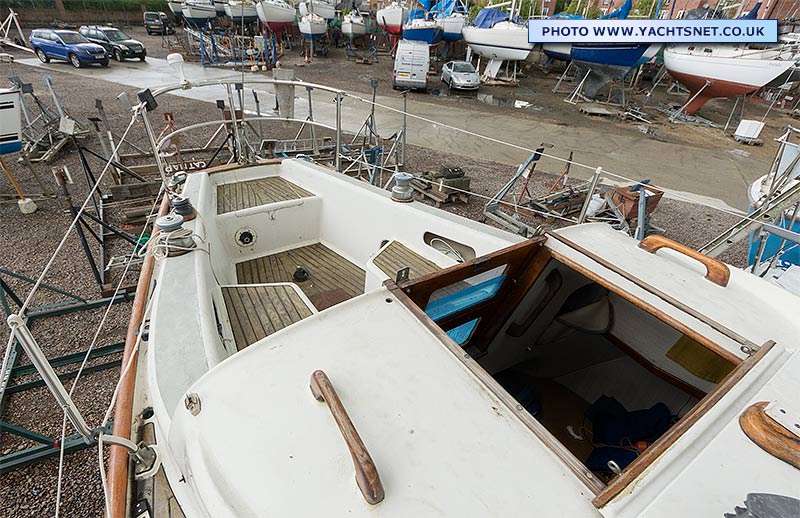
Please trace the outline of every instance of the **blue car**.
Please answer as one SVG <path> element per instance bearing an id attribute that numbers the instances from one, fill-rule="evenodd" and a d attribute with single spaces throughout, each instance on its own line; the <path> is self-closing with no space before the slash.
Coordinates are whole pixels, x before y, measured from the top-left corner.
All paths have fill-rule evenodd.
<path id="1" fill-rule="evenodd" d="M 79 68 L 91 64 L 99 64 L 104 67 L 109 65 L 110 56 L 104 47 L 90 42 L 78 32 L 66 30 L 37 29 L 31 32 L 29 39 L 31 48 L 43 63 L 48 63 L 52 58 L 70 62 L 74 67 Z"/>

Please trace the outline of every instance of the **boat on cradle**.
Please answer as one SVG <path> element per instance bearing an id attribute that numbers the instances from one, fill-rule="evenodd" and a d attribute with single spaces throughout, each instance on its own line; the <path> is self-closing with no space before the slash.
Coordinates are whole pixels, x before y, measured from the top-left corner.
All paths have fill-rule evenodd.
<path id="1" fill-rule="evenodd" d="M 268 27 L 272 31 L 279 34 L 285 30 L 290 29 L 295 22 L 297 11 L 293 6 L 283 0 L 261 0 L 256 6 L 256 10 L 260 21 Z"/>
<path id="2" fill-rule="evenodd" d="M 557 60 L 567 62 L 571 61 L 571 53 L 572 43 L 542 43 L 542 52 L 547 56 L 548 60 Z M 566 20 L 582 20 L 583 16 L 562 12 L 549 17 L 549 19 Z"/>
<path id="3" fill-rule="evenodd" d="M 251 0 L 228 0 L 224 7 L 226 16 L 236 22 L 240 22 L 249 23 L 259 20 L 256 5 L 256 3 Z"/>
<path id="4" fill-rule="evenodd" d="M 221 17 L 225 16 L 226 12 L 225 7 L 228 1 L 229 0 L 212 0 L 215 8 L 216 14 L 217 17 Z"/>
<path id="5" fill-rule="evenodd" d="M 356 9 L 342 16 L 342 33 L 351 37 L 356 37 L 364 35 L 366 32 L 366 26 L 364 18 Z"/>
<path id="6" fill-rule="evenodd" d="M 614 80 L 621 80 L 632 70 L 653 58 L 663 46 L 662 44 L 576 44 L 571 45 L 570 54 L 572 62 L 577 66 L 578 76 L 582 78 L 586 76 L 583 88 L 583 94 L 589 98 L 594 98 L 605 85 Z"/>
<path id="7" fill-rule="evenodd" d="M 379 27 L 380 27 L 389 34 L 393 36 L 401 36 L 403 33 L 403 27 L 409 15 L 409 10 L 402 4 L 393 1 L 388 5 L 378 10 L 376 14 L 376 21 Z"/>
<path id="8" fill-rule="evenodd" d="M 335 19 L 335 5 L 324 0 L 312 0 L 299 3 L 299 10 L 302 17 L 311 12 L 327 20 Z"/>
<path id="9" fill-rule="evenodd" d="M 217 13 L 213 2 L 209 0 L 184 0 L 181 7 L 184 19 L 188 22 L 198 26 L 203 26 L 216 17 Z"/>
<path id="10" fill-rule="evenodd" d="M 167 2 L 170 11 L 174 18 L 179 19 L 183 16 L 182 11 L 182 2 L 179 0 L 170 0 Z"/>
<path id="11" fill-rule="evenodd" d="M 159 463 L 134 482 L 126 452 L 113 445 L 108 478 L 113 516 L 125 516 L 127 505 L 150 509 L 154 517 L 179 508 L 184 516 L 429 516 L 524 516 L 534 503 L 540 516 L 609 517 L 715 516 L 773 507 L 799 513 L 796 437 L 782 411 L 796 417 L 794 394 L 800 389 L 797 298 L 771 284 L 657 235 L 639 242 L 601 223 L 572 226 L 527 239 L 416 202 L 397 203 L 390 193 L 308 160 L 287 159 L 213 168 L 187 174 L 179 195 L 190 200 L 200 216 L 183 223 L 182 232 L 198 245 L 195 251 L 171 249 L 172 235 L 155 236 L 149 245 L 160 253 L 146 257 L 134 307 L 141 311 L 149 333 L 129 341 L 126 351 L 139 343 L 129 375 L 134 387 L 120 389 L 117 417 L 131 411 L 132 421 L 115 420 L 115 431 L 131 425 L 135 440 L 156 448 Z M 153 93 L 161 103 L 182 85 L 175 85 Z"/>
<path id="12" fill-rule="evenodd" d="M 533 42 L 529 43 L 527 26 L 518 24 L 512 21 L 506 12 L 490 8 L 484 8 L 479 12 L 473 24 L 463 28 L 462 33 L 464 41 L 476 55 L 489 59 L 483 73 L 485 77 L 495 78 L 503 61 L 522 61 L 528 58 L 534 46 Z"/>
<path id="13" fill-rule="evenodd" d="M 792 54 L 781 47 L 770 49 L 756 48 L 749 45 L 721 44 L 673 44 L 664 49 L 664 64 L 671 76 L 689 89 L 689 101 L 684 110 L 686 114 L 692 115 L 710 99 L 721 97 L 732 97 L 751 93 L 775 81 L 781 82 L 781 77 L 790 75 L 795 64 Z"/>
<path id="14" fill-rule="evenodd" d="M 327 21 L 322 17 L 314 13 L 309 13 L 309 14 L 302 16 L 298 24 L 299 31 L 304 38 L 312 40 L 317 40 L 323 37 L 327 31 Z"/>
<path id="15" fill-rule="evenodd" d="M 402 34 L 404 39 L 408 40 L 425 42 L 429 45 L 435 45 L 442 41 L 443 31 L 434 19 L 426 19 L 426 13 L 422 10 L 414 10 L 409 13 L 407 21 L 403 26 Z"/>

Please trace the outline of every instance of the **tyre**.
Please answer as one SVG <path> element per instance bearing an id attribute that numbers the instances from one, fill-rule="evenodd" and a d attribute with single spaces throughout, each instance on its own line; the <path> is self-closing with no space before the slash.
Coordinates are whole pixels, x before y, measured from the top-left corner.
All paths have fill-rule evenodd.
<path id="1" fill-rule="evenodd" d="M 69 56 L 69 60 L 72 65 L 76 68 L 81 68 L 82 64 L 80 60 L 76 54 L 70 52 Z"/>
<path id="2" fill-rule="evenodd" d="M 152 35 L 152 32 L 149 30 L 146 31 L 148 35 Z"/>
<path id="3" fill-rule="evenodd" d="M 114 59 L 119 62 L 120 62 L 124 59 L 123 58 L 121 51 L 118 49 L 114 49 L 113 54 Z"/>
<path id="4" fill-rule="evenodd" d="M 42 63 L 49 63 L 50 59 L 45 53 L 42 49 L 36 49 L 36 54 Z"/>
<path id="5" fill-rule="evenodd" d="M 138 59 L 140 59 L 140 62 L 144 62 L 146 59 L 146 57 L 144 56 L 142 56 Z"/>
<path id="6" fill-rule="evenodd" d="M 108 67 L 109 65 L 109 61 L 107 60 L 103 60 L 105 61 L 100 61 L 100 65 L 103 67 Z"/>

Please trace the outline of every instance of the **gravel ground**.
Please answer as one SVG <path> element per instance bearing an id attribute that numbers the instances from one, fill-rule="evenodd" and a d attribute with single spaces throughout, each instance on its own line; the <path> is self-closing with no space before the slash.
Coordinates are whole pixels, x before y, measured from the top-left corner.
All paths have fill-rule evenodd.
<path id="1" fill-rule="evenodd" d="M 0 204 L 0 266 L 31 277 L 38 276 L 69 224 L 70 218 L 61 202 L 54 200 L 42 200 L 35 215 L 22 216 L 14 204 Z M 0 476 L 0 516 L 40 517 L 53 514 L 58 463 L 55 458 Z M 407 168 L 414 172 L 438 169 L 442 164 L 460 166 L 472 179 L 473 196 L 469 203 L 449 206 L 448 210 L 480 221 L 486 199 L 498 191 L 514 172 L 514 168 L 489 161 L 468 159 L 432 150 L 409 146 Z M 731 215 L 674 200 L 663 199 L 653 218 L 653 223 L 666 229 L 667 235 L 691 246 L 699 246 L 737 220 Z M 61 516 L 98 516 L 102 514 L 103 499 L 100 487 L 96 450 L 89 449 L 67 457 L 64 466 Z M 93 82 L 90 88 L 75 76 L 55 70 L 46 70 L 55 80 L 56 88 L 67 111 L 88 127 L 86 117 L 94 115 L 94 98 L 102 98 L 115 133 L 121 134 L 129 121 L 113 98 L 126 88 L 102 81 Z M 52 357 L 82 350 L 87 346 L 102 315 L 103 308 L 34 322 L 30 327 L 47 355 Z M 41 388 L 8 397 L 1 419 L 57 436 L 61 431 L 62 415 L 47 390 Z M 45 281 L 89 299 L 99 295 L 77 238 L 71 235 Z M 82 377 L 75 393 L 76 402 L 90 424 L 98 423 L 110 400 L 118 370 L 111 369 Z M 165 109 L 179 114 L 178 125 L 186 125 L 219 115 L 212 105 L 188 99 L 169 97 L 168 107 L 160 107 L 151 117 L 157 127 Z M 83 200 L 87 192 L 77 154 L 72 148 L 61 152 L 53 162 L 35 166 L 44 177 L 52 182 L 51 167 L 67 165 L 76 183 L 69 188 L 75 201 Z M 97 345 L 105 345 L 124 340 L 129 304 L 118 304 L 113 309 Z M 535 193 L 544 193 L 562 169 L 562 164 L 544 158 L 531 179 L 530 190 Z M 0 65 L 0 74 L 21 76 L 46 98 L 41 71 L 23 66 Z M 25 191 L 30 193 L 40 190 L 26 170 L 12 163 L 12 170 Z M 4 433 L 0 439 L 0 451 L 4 454 L 31 444 Z M 729 251 L 724 258 L 735 265 L 742 265 L 745 248 L 741 245 Z M 314 81 L 326 68 L 313 65 L 296 73 L 305 79 Z M 37 305 L 63 299 L 40 292 L 33 301 Z M 130 131 L 133 142 L 144 142 L 143 129 L 138 124 Z M 294 134 L 294 128 L 274 128 L 276 138 Z M 12 189 L 6 178 L 0 175 L 0 192 L 8 192 Z M 15 280 L 11 285 L 23 295 L 30 288 Z M 125 283 L 134 283 L 138 269 L 134 267 Z M 96 175 L 103 168 L 98 161 L 90 161 Z M 87 138 L 88 146 L 99 149 L 95 137 Z M 3 325 L 0 329 L 0 339 L 6 342 L 7 333 Z M 29 363 L 23 354 L 18 365 Z M 443 102 L 462 102 L 449 97 Z M 156 47 L 149 41 L 152 56 Z"/>

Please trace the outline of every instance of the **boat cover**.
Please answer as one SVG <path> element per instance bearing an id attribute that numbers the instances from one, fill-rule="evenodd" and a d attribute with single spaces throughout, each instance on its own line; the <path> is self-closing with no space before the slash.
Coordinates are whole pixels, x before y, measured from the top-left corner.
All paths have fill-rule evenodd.
<path id="1" fill-rule="evenodd" d="M 605 15 L 600 16 L 599 19 L 612 19 L 614 18 L 622 20 L 626 19 L 632 7 L 632 0 L 626 0 L 620 7 L 613 11 Z"/>
<path id="2" fill-rule="evenodd" d="M 762 2 L 757 2 L 751 10 L 747 13 L 742 16 L 739 17 L 739 19 L 757 19 L 758 13 L 759 10 L 762 4 Z"/>
<path id="3" fill-rule="evenodd" d="M 426 18 L 426 14 L 424 10 L 418 9 L 416 10 L 411 10 L 408 15 L 407 21 L 410 22 L 411 20 L 418 19 L 424 19 Z"/>
<path id="4" fill-rule="evenodd" d="M 583 17 L 579 15 L 575 14 L 570 14 L 566 12 L 561 12 L 549 17 L 549 19 L 557 19 L 572 20 L 583 19 Z"/>
<path id="5" fill-rule="evenodd" d="M 430 8 L 430 12 L 435 13 L 436 18 L 441 17 L 449 16 L 455 12 L 465 13 L 469 12 L 459 0 L 441 0 Z"/>
<path id="6" fill-rule="evenodd" d="M 498 23 L 509 19 L 508 13 L 496 9 L 488 8 L 484 8 L 477 15 L 474 22 L 474 26 L 481 28 L 490 28 Z"/>

